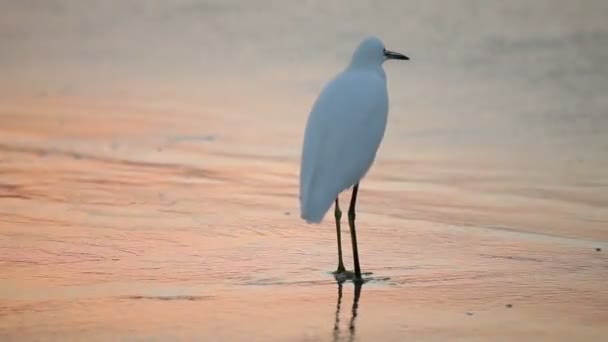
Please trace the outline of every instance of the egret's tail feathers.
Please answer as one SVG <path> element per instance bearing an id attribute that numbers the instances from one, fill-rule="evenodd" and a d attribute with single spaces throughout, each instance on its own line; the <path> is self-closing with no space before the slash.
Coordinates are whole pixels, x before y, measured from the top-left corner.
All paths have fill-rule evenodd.
<path id="1" fill-rule="evenodd" d="M 325 214 L 326 213 L 322 213 L 319 215 L 318 213 L 314 213 L 317 215 L 312 215 L 312 213 L 307 213 L 303 211 L 301 213 L 301 218 L 305 220 L 308 224 L 317 224 L 321 223 L 322 220 Z"/>
<path id="2" fill-rule="evenodd" d="M 334 199 L 330 197 L 326 198 L 315 198 L 318 197 L 324 197 L 322 196 L 314 196 L 314 194 L 309 194 L 309 196 L 304 196 L 301 201 L 301 218 L 304 219 L 308 223 L 320 223 L 331 206 L 334 200 Z"/>
<path id="3" fill-rule="evenodd" d="M 317 224 L 321 223 L 322 219 L 322 217 L 320 218 L 310 218 L 303 215 L 305 214 L 302 214 L 301 217 L 303 219 L 309 224 Z"/>

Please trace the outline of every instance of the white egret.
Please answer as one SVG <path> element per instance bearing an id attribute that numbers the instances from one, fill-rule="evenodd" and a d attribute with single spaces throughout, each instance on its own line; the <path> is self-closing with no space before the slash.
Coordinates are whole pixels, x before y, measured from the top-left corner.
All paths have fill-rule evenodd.
<path id="1" fill-rule="evenodd" d="M 359 184 L 373 163 L 386 128 L 388 109 L 388 96 L 386 78 L 382 65 L 388 59 L 409 60 L 407 56 L 385 49 L 383 42 L 375 37 L 368 37 L 361 42 L 354 52 L 347 68 L 334 77 L 323 89 L 313 106 L 308 119 L 304 137 L 300 174 L 300 195 L 301 217 L 309 223 L 320 223 L 334 202 L 339 261 L 336 273 L 345 273 L 342 256 L 340 219 L 342 214 L 339 206 L 338 195 L 348 188 L 353 187 L 348 216 L 352 245 L 356 281 L 362 281 L 358 253 L 355 225 L 355 206 Z"/>

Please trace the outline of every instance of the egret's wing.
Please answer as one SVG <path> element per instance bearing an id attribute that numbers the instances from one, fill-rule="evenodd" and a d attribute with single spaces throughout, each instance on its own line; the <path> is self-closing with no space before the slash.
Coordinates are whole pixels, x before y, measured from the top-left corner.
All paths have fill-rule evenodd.
<path id="1" fill-rule="evenodd" d="M 300 177 L 300 194 L 302 217 L 311 222 L 320 222 L 323 217 L 339 193 L 358 182 L 365 174 L 373 162 L 375 155 L 383 136 L 386 125 L 388 102 L 385 79 L 381 75 L 371 72 L 356 72 L 350 71 L 339 75 L 325 87 L 314 106 L 309 118 L 305 134 Z"/>

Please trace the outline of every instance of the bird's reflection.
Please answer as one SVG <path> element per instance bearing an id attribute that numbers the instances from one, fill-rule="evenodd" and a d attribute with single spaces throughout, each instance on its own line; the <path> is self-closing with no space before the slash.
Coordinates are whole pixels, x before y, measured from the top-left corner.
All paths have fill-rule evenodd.
<path id="1" fill-rule="evenodd" d="M 356 325 L 356 320 L 358 313 L 359 300 L 361 295 L 362 283 L 356 282 L 354 284 L 354 294 L 351 313 L 351 318 L 349 322 L 349 329 L 348 340 L 353 341 L 355 337 Z M 333 330 L 333 341 L 340 341 L 340 316 L 343 293 L 343 281 L 338 281 L 338 297 L 336 307 L 335 320 Z"/>
<path id="2" fill-rule="evenodd" d="M 340 282 L 338 282 L 338 296 L 335 315 L 335 320 L 333 332 L 334 341 L 338 341 L 339 339 L 339 332 L 340 334 L 339 328 L 341 303 L 342 299 L 343 291 L 343 284 Z"/>

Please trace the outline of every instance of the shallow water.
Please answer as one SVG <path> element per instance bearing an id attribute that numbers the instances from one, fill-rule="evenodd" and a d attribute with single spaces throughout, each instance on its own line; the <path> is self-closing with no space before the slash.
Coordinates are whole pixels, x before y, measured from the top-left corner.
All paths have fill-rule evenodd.
<path id="1" fill-rule="evenodd" d="M 353 1 L 353 8 L 312 1 L 297 6 L 278 1 L 201 3 L 190 1 L 102 2 L 52 1 L 1 3 L 0 38 L 3 48 L 0 57 L 0 195 L 0 337 L 4 340 L 103 340 L 126 339 L 167 340 L 455 340 L 601 340 L 608 335 L 608 293 L 605 288 L 608 260 L 608 118 L 606 112 L 608 9 L 604 1 L 467 2 L 451 5 L 436 1 L 418 3 Z M 335 231 L 330 215 L 321 225 L 306 225 L 299 219 L 297 191 L 299 153 L 303 126 L 311 103 L 327 76 L 342 68 L 354 45 L 368 31 L 382 36 L 388 47 L 411 56 L 411 63 L 386 65 L 392 102 L 388 130 L 375 165 L 361 185 L 357 233 L 362 266 L 373 278 L 358 291 L 351 282 L 339 287 L 330 273 L 336 268 Z M 347 230 L 343 233 L 347 266 L 352 265 Z"/>

